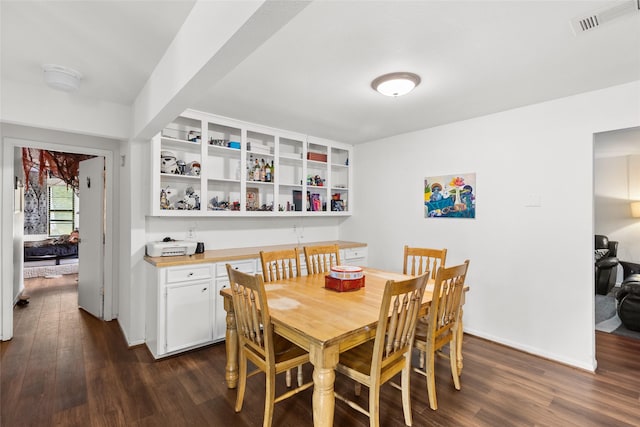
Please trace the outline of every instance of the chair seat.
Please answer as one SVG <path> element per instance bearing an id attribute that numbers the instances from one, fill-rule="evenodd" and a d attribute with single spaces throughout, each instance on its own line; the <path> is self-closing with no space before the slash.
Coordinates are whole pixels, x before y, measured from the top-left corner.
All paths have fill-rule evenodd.
<path id="1" fill-rule="evenodd" d="M 273 353 L 275 357 L 274 362 L 278 367 L 284 364 L 293 366 L 295 367 L 298 360 L 302 361 L 299 363 L 306 363 L 308 360 L 308 352 L 291 342 L 275 334 L 274 335 L 274 341 L 278 342 L 279 349 Z M 245 346 L 245 350 L 250 352 L 253 356 L 251 360 L 256 361 L 260 361 L 261 365 L 264 361 L 264 357 L 249 345 Z M 281 369 L 277 369 L 277 373 L 281 371 Z M 295 363 L 291 361 L 297 361 Z"/>
<path id="2" fill-rule="evenodd" d="M 426 342 L 427 338 L 428 330 L 429 326 L 428 323 L 418 322 L 416 329 L 415 336 L 414 340 L 420 342 Z M 452 329 L 449 329 L 449 331 L 444 333 L 439 337 L 438 341 L 442 341 L 442 336 L 448 336 L 452 334 Z"/>
<path id="3" fill-rule="evenodd" d="M 367 342 L 340 354 L 338 368 L 342 365 L 348 368 L 356 371 L 364 375 L 370 375 L 371 369 L 371 364 L 374 347 L 374 339 Z"/>
<path id="4" fill-rule="evenodd" d="M 374 347 L 375 341 L 371 340 L 367 342 L 340 354 L 339 361 L 336 370 L 344 374 L 349 373 L 346 371 L 351 371 L 351 375 L 358 377 L 362 383 L 368 385 L 367 379 L 371 374 Z M 403 354 L 398 354 L 387 359 L 380 370 L 380 383 L 383 384 L 402 370 L 405 361 Z"/>
<path id="5" fill-rule="evenodd" d="M 305 358 L 308 362 L 308 352 L 287 340 L 283 338 L 290 346 L 280 353 L 275 353 L 275 361 L 276 365 L 277 365 L 300 358 Z"/>

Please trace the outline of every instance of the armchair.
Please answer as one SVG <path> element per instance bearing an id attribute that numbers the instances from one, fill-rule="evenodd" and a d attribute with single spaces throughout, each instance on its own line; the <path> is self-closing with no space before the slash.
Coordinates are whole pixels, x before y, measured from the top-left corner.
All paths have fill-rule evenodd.
<path id="1" fill-rule="evenodd" d="M 620 290 L 616 296 L 618 303 L 617 309 L 618 315 L 623 324 L 627 329 L 640 332 L 640 274 L 632 274 L 624 279 Z"/>
<path id="2" fill-rule="evenodd" d="M 610 241 L 605 235 L 595 235 L 595 290 L 596 294 L 605 295 L 609 292 L 614 285 L 617 275 L 617 267 L 619 263 L 617 256 L 618 241 Z"/>

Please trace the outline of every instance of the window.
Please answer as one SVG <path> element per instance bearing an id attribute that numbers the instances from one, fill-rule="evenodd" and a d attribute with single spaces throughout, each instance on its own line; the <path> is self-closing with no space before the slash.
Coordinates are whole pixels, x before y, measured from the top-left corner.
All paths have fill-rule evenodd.
<path id="1" fill-rule="evenodd" d="M 76 227 L 75 211 L 76 203 L 76 197 L 74 193 L 73 188 L 63 183 L 58 185 L 49 185 L 48 190 L 48 198 L 49 202 L 48 211 L 49 235 L 54 236 L 65 234 L 70 234 Z"/>

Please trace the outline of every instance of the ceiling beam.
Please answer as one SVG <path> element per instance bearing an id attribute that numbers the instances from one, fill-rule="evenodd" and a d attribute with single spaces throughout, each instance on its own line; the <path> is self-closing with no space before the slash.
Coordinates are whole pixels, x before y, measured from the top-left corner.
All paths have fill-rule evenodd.
<path id="1" fill-rule="evenodd" d="M 207 89 L 218 82 L 308 5 L 310 1 L 261 0 L 257 1 L 223 2 L 198 1 L 136 99 L 133 106 L 133 120 L 132 139 L 149 139 L 186 109 L 190 107 L 206 93 Z"/>

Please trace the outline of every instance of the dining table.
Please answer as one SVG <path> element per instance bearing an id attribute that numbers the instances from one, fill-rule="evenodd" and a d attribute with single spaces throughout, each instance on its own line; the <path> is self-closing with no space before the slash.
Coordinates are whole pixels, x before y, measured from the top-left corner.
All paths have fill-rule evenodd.
<path id="1" fill-rule="evenodd" d="M 364 287 L 342 293 L 325 287 L 325 273 L 309 275 L 269 282 L 264 284 L 274 332 L 284 337 L 309 352 L 313 371 L 313 422 L 315 427 L 329 427 L 333 425 L 335 402 L 334 391 L 335 369 L 341 353 L 374 338 L 385 285 L 388 280 L 406 280 L 413 276 L 371 268 L 364 267 Z M 231 291 L 228 287 L 220 290 L 226 312 L 226 354 L 225 379 L 229 388 L 236 388 L 238 380 L 238 338 Z M 458 371 L 462 371 L 462 309 L 454 340 Z M 431 278 L 424 292 L 420 316 L 425 315 L 432 300 L 433 282 Z"/>

